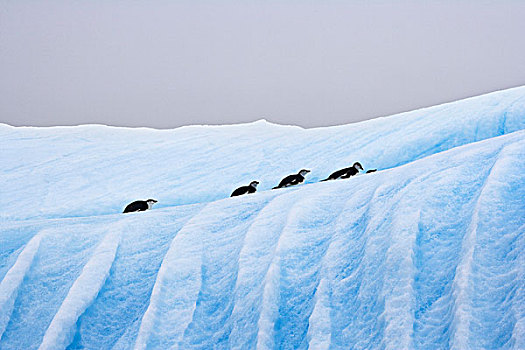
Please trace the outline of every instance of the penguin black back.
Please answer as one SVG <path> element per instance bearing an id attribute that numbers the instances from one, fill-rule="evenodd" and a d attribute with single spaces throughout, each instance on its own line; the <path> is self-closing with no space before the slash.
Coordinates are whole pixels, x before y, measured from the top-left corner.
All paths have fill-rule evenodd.
<path id="1" fill-rule="evenodd" d="M 143 211 L 150 209 L 154 203 L 157 203 L 157 200 L 153 199 L 149 199 L 147 200 L 138 200 L 131 203 L 126 206 L 123 212 L 124 213 L 134 212 Z"/>
<path id="2" fill-rule="evenodd" d="M 256 188 L 259 183 L 258 181 L 253 181 L 248 185 L 246 186 L 242 186 L 233 191 L 233 192 L 230 197 L 232 197 L 256 192 Z"/>
<path id="3" fill-rule="evenodd" d="M 305 179 L 305 175 L 310 172 L 310 170 L 302 169 L 297 174 L 289 175 L 282 179 L 278 186 L 277 186 L 272 189 L 276 189 L 296 185 L 302 183 Z"/>
<path id="4" fill-rule="evenodd" d="M 362 166 L 359 162 L 355 162 L 352 167 L 350 167 L 338 170 L 333 173 L 327 178 L 323 180 L 321 180 L 321 182 L 331 180 L 348 178 L 355 175 L 359 173 L 360 169 L 362 172 L 363 168 Z"/>

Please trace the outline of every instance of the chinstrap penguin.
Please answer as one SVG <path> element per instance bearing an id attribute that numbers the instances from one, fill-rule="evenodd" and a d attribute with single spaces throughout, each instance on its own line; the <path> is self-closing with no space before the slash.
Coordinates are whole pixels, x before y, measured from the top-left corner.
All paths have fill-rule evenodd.
<path id="1" fill-rule="evenodd" d="M 133 212 L 144 211 L 150 209 L 153 205 L 153 204 L 157 203 L 157 200 L 153 199 L 149 199 L 145 200 L 138 200 L 131 203 L 126 206 L 123 212 L 124 213 Z"/>
<path id="2" fill-rule="evenodd" d="M 325 181 L 339 179 L 343 179 L 348 178 L 357 174 L 361 171 L 363 171 L 363 167 L 362 166 L 359 162 L 355 162 L 352 167 L 350 167 L 338 170 L 333 173 L 327 178 L 320 181 Z"/>
<path id="3" fill-rule="evenodd" d="M 277 186 L 272 189 L 276 189 L 296 185 L 302 183 L 305 179 L 305 175 L 310 172 L 310 170 L 302 169 L 296 174 L 291 175 L 287 176 L 283 179 L 281 181 L 278 186 Z"/>
<path id="4" fill-rule="evenodd" d="M 246 186 L 242 186 L 233 191 L 233 193 L 231 194 L 231 198 L 232 197 L 256 192 L 257 185 L 260 183 L 257 181 L 253 181 L 248 185 Z"/>
<path id="5" fill-rule="evenodd" d="M 376 172 L 378 170 L 376 169 L 370 169 L 366 171 L 367 174 L 370 173 Z"/>

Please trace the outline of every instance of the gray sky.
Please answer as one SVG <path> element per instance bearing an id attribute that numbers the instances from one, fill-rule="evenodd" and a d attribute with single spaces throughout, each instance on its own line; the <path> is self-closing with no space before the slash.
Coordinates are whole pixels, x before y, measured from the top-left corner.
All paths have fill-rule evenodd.
<path id="1" fill-rule="evenodd" d="M 16 125 L 72 125 L 89 123 L 167 128 L 191 124 L 216 124 L 246 122 L 262 118 L 279 123 L 300 125 L 305 127 L 342 124 L 413 109 L 525 84 L 525 1 L 398 1 L 394 2 L 361 1 L 61 1 L 0 0 L 0 122 Z"/>

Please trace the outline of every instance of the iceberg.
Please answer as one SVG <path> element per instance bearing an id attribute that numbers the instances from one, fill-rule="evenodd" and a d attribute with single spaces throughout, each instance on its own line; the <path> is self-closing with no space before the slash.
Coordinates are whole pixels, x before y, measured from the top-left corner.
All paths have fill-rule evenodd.
<path id="1" fill-rule="evenodd" d="M 350 125 L 310 129 L 272 124 L 265 121 L 229 126 L 192 126 L 169 130 L 119 128 L 96 125 L 45 128 L 0 126 L 0 168 L 2 208 L 0 220 L 0 349 L 524 349 L 525 339 L 525 86 Z M 334 171 L 357 162 L 379 171 L 342 180 L 319 182 Z M 302 168 L 312 169 L 304 184 L 271 191 L 281 178 Z M 123 207 L 134 199 L 159 199 L 151 211 L 122 214 Z M 261 181 L 256 194 L 228 198 L 232 190 L 253 180 Z"/>

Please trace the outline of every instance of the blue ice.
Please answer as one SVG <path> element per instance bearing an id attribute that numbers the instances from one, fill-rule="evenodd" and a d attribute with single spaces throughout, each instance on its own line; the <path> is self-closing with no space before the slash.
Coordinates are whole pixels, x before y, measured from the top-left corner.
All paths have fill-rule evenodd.
<path id="1" fill-rule="evenodd" d="M 182 127 L 174 130 L 131 129 L 100 126 L 21 128 L 0 125 L 0 195 L 3 205 L 0 217 L 0 349 L 458 349 L 525 349 L 525 86 L 451 103 L 351 125 L 312 129 L 276 125 L 263 121 L 243 125 Z M 318 183 L 333 171 L 357 162 L 378 172 L 335 181 Z M 280 179 L 303 168 L 312 169 L 304 185 L 271 191 Z M 152 197 L 160 201 L 151 211 L 122 215 L 121 211 L 130 201 Z M 256 194 L 229 198 L 230 191 L 255 179 L 262 182 Z"/>

